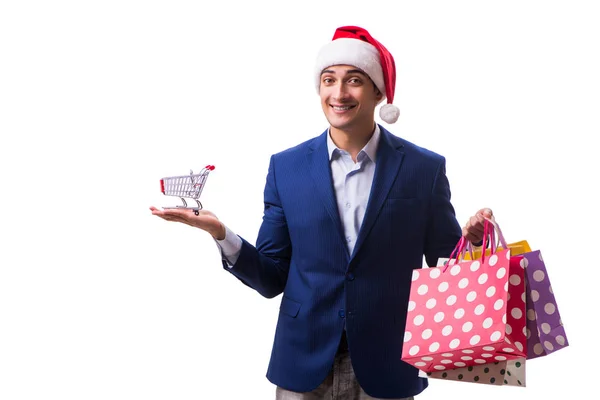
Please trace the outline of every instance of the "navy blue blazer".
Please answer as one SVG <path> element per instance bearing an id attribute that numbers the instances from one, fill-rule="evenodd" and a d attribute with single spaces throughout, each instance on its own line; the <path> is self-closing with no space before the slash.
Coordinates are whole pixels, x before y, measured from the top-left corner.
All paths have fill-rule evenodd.
<path id="1" fill-rule="evenodd" d="M 450 188 L 445 172 L 445 158 L 395 136 L 380 126 L 381 134 L 377 155 L 374 179 L 364 219 L 352 255 L 347 251 L 334 192 L 327 148 L 327 130 L 319 136 L 271 157 L 264 193 L 264 216 L 255 247 L 244 239 L 239 259 L 232 268 L 224 267 L 244 283 L 269 299 L 283 293 L 267 378 L 274 384 L 296 392 L 311 391 L 323 382 L 330 371 L 345 326 L 352 363 L 357 379 L 367 394 L 381 398 L 400 398 L 416 395 L 427 387 L 427 379 L 418 377 L 418 370 L 401 360 L 404 331 L 412 270 L 422 267 L 424 255 L 428 266 L 435 266 L 439 257 L 448 257 L 460 238 L 461 230 L 450 201 Z"/>

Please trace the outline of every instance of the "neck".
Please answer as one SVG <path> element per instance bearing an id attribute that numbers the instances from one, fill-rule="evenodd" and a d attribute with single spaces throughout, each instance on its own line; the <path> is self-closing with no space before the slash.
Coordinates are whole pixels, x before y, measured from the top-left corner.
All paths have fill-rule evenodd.
<path id="1" fill-rule="evenodd" d="M 373 120 L 368 125 L 351 129 L 335 128 L 337 127 L 330 126 L 330 132 L 331 138 L 337 147 L 348 152 L 352 157 L 352 158 L 356 163 L 356 158 L 359 152 L 361 151 L 371 138 L 375 129 L 375 124 Z"/>

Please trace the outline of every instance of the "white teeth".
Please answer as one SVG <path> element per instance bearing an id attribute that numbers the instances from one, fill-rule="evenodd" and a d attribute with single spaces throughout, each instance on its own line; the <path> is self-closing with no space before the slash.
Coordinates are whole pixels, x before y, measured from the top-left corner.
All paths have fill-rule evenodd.
<path id="1" fill-rule="evenodd" d="M 339 111 L 345 111 L 350 109 L 352 107 L 350 106 L 345 106 L 341 107 L 337 106 L 332 106 L 334 110 Z"/>

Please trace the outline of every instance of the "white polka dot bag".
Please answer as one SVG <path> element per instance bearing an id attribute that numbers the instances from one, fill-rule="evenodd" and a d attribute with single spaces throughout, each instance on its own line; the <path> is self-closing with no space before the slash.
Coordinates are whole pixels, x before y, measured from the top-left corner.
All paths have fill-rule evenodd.
<path id="1" fill-rule="evenodd" d="M 419 376 L 432 379 L 440 379 L 451 380 L 461 382 L 467 382 L 503 386 L 511 386 L 526 387 L 526 358 L 519 358 L 510 360 L 498 361 L 486 364 L 459 368 L 443 371 L 438 371 L 426 373 L 419 370 Z"/>
<path id="2" fill-rule="evenodd" d="M 494 230 L 501 236 L 498 225 L 486 222 L 485 230 L 490 232 L 492 253 L 475 260 L 454 259 L 454 254 L 463 254 L 468 242 L 462 237 L 446 265 L 433 268 L 417 269 L 413 271 L 401 359 L 425 372 L 443 371 L 516 359 L 526 357 L 525 290 L 523 256 L 512 256 L 504 241 L 505 249 L 495 249 Z"/>

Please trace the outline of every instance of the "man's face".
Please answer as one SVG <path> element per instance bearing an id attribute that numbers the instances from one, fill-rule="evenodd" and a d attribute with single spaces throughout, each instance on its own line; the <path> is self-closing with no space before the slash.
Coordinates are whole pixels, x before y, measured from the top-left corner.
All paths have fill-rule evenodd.
<path id="1" fill-rule="evenodd" d="M 319 91 L 323 110 L 326 117 L 331 126 L 340 130 L 351 131 L 353 127 L 360 128 L 372 124 L 374 117 L 374 110 L 378 103 L 383 97 L 369 77 L 358 68 L 346 65 L 335 65 L 327 68 L 322 72 Z"/>

